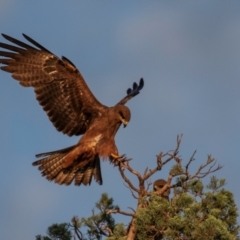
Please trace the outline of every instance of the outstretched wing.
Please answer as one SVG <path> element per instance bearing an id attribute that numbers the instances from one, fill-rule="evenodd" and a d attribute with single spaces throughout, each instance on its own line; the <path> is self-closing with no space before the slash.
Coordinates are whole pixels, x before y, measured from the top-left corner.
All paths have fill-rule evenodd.
<path id="1" fill-rule="evenodd" d="M 90 90 L 84 80 L 81 74 L 71 61 L 70 61 L 65 57 L 59 58 L 48 50 L 32 39 L 24 34 L 22 35 L 36 47 L 33 47 L 9 36 L 2 34 L 3 37 L 18 46 L 8 45 L 10 44 L 0 43 L 0 47 L 9 51 L 0 51 L 0 56 L 5 57 L 0 59 L 0 64 L 3 64 L 0 69 L 12 73 L 13 78 L 19 81 L 20 84 L 25 87 L 34 87 L 37 99 L 58 131 L 60 131 L 70 136 L 83 134 L 86 130 L 94 117 L 99 116 L 106 106 L 102 105 L 95 97 Z"/>
<path id="2" fill-rule="evenodd" d="M 139 82 L 139 83 L 138 85 L 135 81 L 133 84 L 133 87 L 132 88 L 128 88 L 126 92 L 127 94 L 122 100 L 117 103 L 117 105 L 119 104 L 123 105 L 133 97 L 140 93 L 140 91 L 143 87 L 144 85 L 144 81 L 142 77 Z"/>

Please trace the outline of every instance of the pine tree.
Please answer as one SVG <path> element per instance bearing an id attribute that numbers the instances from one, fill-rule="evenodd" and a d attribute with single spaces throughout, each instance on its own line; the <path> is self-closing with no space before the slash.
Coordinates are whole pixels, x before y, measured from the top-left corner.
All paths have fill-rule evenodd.
<path id="1" fill-rule="evenodd" d="M 189 168 L 190 164 L 194 161 L 196 150 L 183 168 L 182 158 L 178 154 L 181 141 L 181 136 L 177 138 L 177 146 L 174 150 L 158 154 L 156 167 L 152 170 L 146 169 L 143 175 L 131 167 L 130 160 L 125 157 L 118 162 L 118 169 L 121 176 L 128 186 L 133 197 L 137 199 L 137 205 L 132 212 L 123 211 L 119 206 L 113 204 L 113 199 L 108 197 L 107 193 L 102 194 L 101 198 L 95 205 L 95 210 L 92 211 L 92 217 L 84 218 L 73 217 L 71 223 L 65 226 L 66 233 L 72 228 L 74 239 L 83 240 L 159 240 L 163 239 L 168 240 L 203 240 L 207 239 L 220 240 L 227 240 L 238 239 L 239 226 L 237 222 L 238 215 L 236 206 L 233 195 L 230 191 L 224 189 L 225 183 L 225 179 L 217 179 L 215 176 L 211 177 L 210 183 L 205 188 L 201 179 L 214 172 L 222 168 L 222 166 L 216 164 L 216 160 L 209 155 L 205 163 L 201 165 L 194 173 L 190 173 Z M 161 170 L 168 162 L 174 162 L 166 180 L 160 179 L 154 182 L 153 187 L 153 191 L 149 190 L 152 183 L 149 179 L 157 172 Z M 130 217 L 130 224 L 127 226 L 122 223 L 116 223 L 112 215 L 114 214 L 122 214 Z M 138 179 L 138 184 L 136 187 L 125 173 L 127 172 Z M 50 238 L 37 238 L 37 240 L 54 240 L 53 235 L 49 234 Z M 87 228 L 87 232 L 83 234 L 83 228 Z"/>

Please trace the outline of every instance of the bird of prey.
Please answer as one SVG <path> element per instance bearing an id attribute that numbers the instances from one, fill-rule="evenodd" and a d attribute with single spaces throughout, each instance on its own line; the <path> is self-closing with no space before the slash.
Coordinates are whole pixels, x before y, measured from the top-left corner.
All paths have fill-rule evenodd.
<path id="1" fill-rule="evenodd" d="M 108 107 L 100 103 L 93 94 L 79 71 L 72 62 L 65 57 L 59 58 L 27 35 L 23 34 L 24 38 L 29 41 L 32 45 L 27 44 L 2 33 L 4 38 L 15 45 L 0 43 L 0 47 L 5 51 L 0 51 L 0 62 L 2 70 L 11 73 L 13 78 L 19 81 L 20 84 L 25 87 L 33 87 L 36 94 L 36 98 L 57 130 L 69 136 L 78 135 L 83 135 L 77 144 L 60 150 L 38 154 L 35 156 L 42 159 L 33 162 L 33 166 L 38 166 L 42 174 L 50 181 L 54 180 L 56 183 L 68 185 L 74 181 L 75 185 L 90 184 L 93 177 L 100 184 L 102 184 L 102 180 L 100 164 L 100 159 L 108 159 L 112 162 L 116 162 L 119 157 L 118 150 L 115 144 L 114 137 L 122 123 L 125 127 L 130 120 L 131 115 L 129 108 L 124 104 L 133 97 L 137 95 L 144 85 L 143 79 L 140 79 L 139 84 L 134 82 L 133 87 L 128 89 L 125 97 L 112 107 Z"/>
<path id="2" fill-rule="evenodd" d="M 167 182 L 163 179 L 158 179 L 160 180 L 156 180 L 153 185 L 153 189 L 155 193 L 160 195 L 164 198 L 169 201 L 170 190 L 169 188 L 167 189 L 162 193 L 161 192 L 162 188 L 166 185 Z"/>

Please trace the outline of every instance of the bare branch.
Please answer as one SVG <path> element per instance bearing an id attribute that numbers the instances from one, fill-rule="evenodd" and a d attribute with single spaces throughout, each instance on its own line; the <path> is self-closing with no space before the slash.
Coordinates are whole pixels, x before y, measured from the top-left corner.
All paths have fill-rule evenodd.
<path id="1" fill-rule="evenodd" d="M 127 208 L 131 209 L 135 214 L 136 212 L 133 208 L 129 207 Z"/>
<path id="2" fill-rule="evenodd" d="M 79 230 L 78 226 L 79 218 L 76 216 L 75 216 L 71 219 L 72 225 L 71 224 L 69 225 L 73 228 L 74 232 L 79 240 L 82 240 L 83 239 L 83 235 L 81 231 Z"/>
<path id="3" fill-rule="evenodd" d="M 148 171 L 148 167 L 147 167 L 144 172 L 143 176 L 145 177 Z"/>
<path id="4" fill-rule="evenodd" d="M 194 175 L 191 176 L 188 172 L 184 173 L 187 175 L 188 179 L 201 178 L 205 177 L 206 176 L 211 173 L 216 172 L 216 171 L 221 169 L 222 167 L 223 166 L 219 165 L 216 167 L 215 168 L 216 162 L 212 157 L 211 159 L 210 156 L 205 164 L 200 166 Z M 211 164 L 212 163 L 213 163 L 208 169 L 206 172 L 202 172 L 205 168 Z"/>
<path id="5" fill-rule="evenodd" d="M 128 185 L 131 189 L 138 193 L 141 191 L 135 187 L 132 183 L 126 176 L 124 172 L 124 169 L 122 167 L 124 166 L 125 169 L 128 169 L 128 165 L 123 164 L 125 163 L 120 163 L 119 166 L 119 170 L 121 175 L 124 180 Z"/>
<path id="6" fill-rule="evenodd" d="M 124 186 L 125 186 L 130 190 L 133 197 L 133 198 L 138 199 L 138 198 L 134 193 L 132 189 L 128 186 L 124 184 Z"/>
<path id="7" fill-rule="evenodd" d="M 149 189 L 152 184 L 151 180 L 147 182 L 146 192 L 147 191 L 149 191 Z"/>
<path id="8" fill-rule="evenodd" d="M 107 231 L 109 233 L 104 236 L 107 236 L 108 236 L 108 237 L 113 235 L 113 233 L 111 229 L 107 226 L 108 225 L 103 222 L 101 222 L 100 225 L 99 229 L 100 227 L 99 231 L 100 229 L 104 234 L 105 232 L 103 231 Z"/>
<path id="9" fill-rule="evenodd" d="M 196 155 L 196 150 L 195 150 L 189 161 L 186 166 L 186 171 L 188 171 L 188 168 L 191 163 L 191 162 L 195 160 L 194 157 L 195 153 Z"/>
<path id="10" fill-rule="evenodd" d="M 137 171 L 132 168 L 129 163 L 130 162 L 121 162 L 120 166 L 126 169 L 133 174 L 137 176 L 138 179 L 142 179 L 141 174 Z"/>
<path id="11" fill-rule="evenodd" d="M 177 145 L 174 151 L 168 151 L 168 152 L 164 154 L 161 151 L 159 155 L 157 155 L 157 167 L 152 170 L 149 170 L 148 174 L 144 175 L 143 180 L 144 181 L 151 177 L 154 173 L 160 170 L 161 170 L 162 166 L 166 164 L 173 159 L 174 159 L 178 162 L 181 161 L 179 157 L 177 157 L 177 156 L 181 142 L 182 138 L 182 135 L 178 135 L 177 138 Z M 165 160 L 162 159 L 165 157 L 167 156 L 169 157 Z"/>
<path id="12" fill-rule="evenodd" d="M 95 221 L 93 221 L 96 227 L 101 234 L 108 237 L 108 235 L 105 231 L 104 233 L 104 229 L 103 231 L 102 228 L 98 225 L 102 223 L 98 223 Z"/>
<path id="13" fill-rule="evenodd" d="M 173 188 L 178 186 L 182 186 L 183 183 L 189 180 L 195 179 L 196 178 L 198 179 L 206 177 L 208 175 L 221 169 L 224 166 L 219 165 L 216 167 L 215 168 L 216 163 L 216 159 L 215 161 L 211 156 L 208 156 L 208 158 L 205 164 L 201 165 L 200 166 L 195 173 L 196 174 L 190 175 L 190 174 L 188 169 L 190 165 L 194 160 L 194 156 L 196 153 L 196 151 L 194 151 L 193 155 L 192 155 L 187 164 L 184 171 L 180 174 L 187 177 L 186 178 L 177 183 L 170 186 L 170 188 Z M 208 166 L 210 167 L 205 171 L 203 173 L 203 170 Z M 182 167 L 181 163 L 179 163 L 180 167 Z M 212 165 L 209 164 L 213 163 L 212 164 Z"/>
<path id="14" fill-rule="evenodd" d="M 135 214 L 129 213 L 130 212 L 121 211 L 120 208 L 116 208 L 118 209 L 109 209 L 105 211 L 107 215 L 108 214 L 116 214 L 117 213 L 127 216 L 135 217 Z"/>

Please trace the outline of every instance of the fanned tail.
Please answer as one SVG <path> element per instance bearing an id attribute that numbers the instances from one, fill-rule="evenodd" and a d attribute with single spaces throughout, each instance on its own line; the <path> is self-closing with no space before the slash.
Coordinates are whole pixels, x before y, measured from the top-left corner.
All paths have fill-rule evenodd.
<path id="1" fill-rule="evenodd" d="M 86 185 L 90 185 L 93 177 L 101 186 L 102 180 L 100 164 L 100 160 L 97 155 L 90 161 L 84 161 L 84 159 L 80 159 L 84 156 L 81 156 L 77 159 L 74 162 L 70 167 L 64 168 L 64 162 L 67 155 L 69 153 L 77 146 L 75 145 L 70 147 L 63 149 L 55 151 L 38 154 L 37 153 L 36 157 L 43 157 L 43 158 L 32 163 L 33 166 L 39 166 L 38 169 L 42 172 L 42 176 L 46 177 L 49 181 L 53 181 L 61 185 L 65 184 L 66 185 L 70 185 L 74 180 L 74 184 L 78 186 L 82 184 Z"/>

